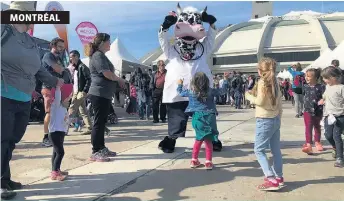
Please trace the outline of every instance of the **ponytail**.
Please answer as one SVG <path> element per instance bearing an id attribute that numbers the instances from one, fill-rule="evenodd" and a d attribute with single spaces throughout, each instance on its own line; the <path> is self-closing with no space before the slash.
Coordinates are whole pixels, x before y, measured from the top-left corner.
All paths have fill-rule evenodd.
<path id="1" fill-rule="evenodd" d="M 91 57 L 96 50 L 96 48 L 93 42 L 89 42 L 91 43 L 86 44 L 84 48 L 84 54 L 89 57 Z"/>
<path id="2" fill-rule="evenodd" d="M 103 42 L 111 40 L 110 39 L 110 35 L 109 35 L 105 33 L 98 33 L 93 40 L 93 42 L 91 42 L 85 45 L 84 50 L 85 55 L 89 57 L 93 55 L 98 49 L 99 51 L 99 47 Z"/>
<path id="3" fill-rule="evenodd" d="M 275 106 L 277 102 L 278 91 L 278 87 L 275 73 L 276 69 L 276 61 L 270 58 L 262 58 L 259 63 L 258 66 L 259 69 L 262 74 L 262 76 L 261 78 L 263 81 L 264 82 L 263 93 L 269 97 L 271 101 L 271 104 Z"/>

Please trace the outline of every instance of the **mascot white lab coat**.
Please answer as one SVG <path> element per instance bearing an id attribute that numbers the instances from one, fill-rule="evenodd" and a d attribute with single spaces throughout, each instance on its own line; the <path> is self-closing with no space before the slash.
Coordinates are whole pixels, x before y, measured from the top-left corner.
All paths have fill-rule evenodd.
<path id="1" fill-rule="evenodd" d="M 180 50 L 180 47 L 170 44 L 170 40 L 168 36 L 168 32 L 163 31 L 159 33 L 159 40 L 162 50 L 169 62 L 166 66 L 167 73 L 166 75 L 163 93 L 163 103 L 171 103 L 183 101 L 188 101 L 188 98 L 179 96 L 176 89 L 178 85 L 177 82 L 180 79 L 184 79 L 184 87 L 189 88 L 191 80 L 195 73 L 200 72 L 204 72 L 208 76 L 210 83 L 210 87 L 213 87 L 213 77 L 210 70 L 207 60 L 213 49 L 215 41 L 216 31 L 210 26 L 208 32 L 207 30 L 207 35 L 201 43 L 204 48 L 204 53 L 200 58 L 196 60 L 184 61 L 179 54 Z M 202 50 L 201 46 L 197 45 L 195 52 L 195 56 L 202 54 Z"/>

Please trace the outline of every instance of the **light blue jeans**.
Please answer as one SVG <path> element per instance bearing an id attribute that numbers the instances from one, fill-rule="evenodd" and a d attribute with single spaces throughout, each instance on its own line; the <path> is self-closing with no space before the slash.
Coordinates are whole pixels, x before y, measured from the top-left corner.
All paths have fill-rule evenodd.
<path id="1" fill-rule="evenodd" d="M 277 116 L 273 118 L 256 118 L 256 132 L 254 150 L 258 161 L 266 177 L 273 177 L 271 176 L 282 177 L 284 173 L 282 172 L 283 166 L 281 150 L 280 145 L 280 129 L 281 121 L 280 116 Z M 265 152 L 269 147 L 273 156 L 273 165 L 274 166 L 270 167 L 269 162 L 267 156 Z"/>

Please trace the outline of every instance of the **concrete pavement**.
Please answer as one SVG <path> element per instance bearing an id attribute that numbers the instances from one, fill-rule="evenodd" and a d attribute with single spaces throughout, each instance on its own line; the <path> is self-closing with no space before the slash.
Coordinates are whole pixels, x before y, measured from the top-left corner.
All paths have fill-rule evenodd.
<path id="1" fill-rule="evenodd" d="M 65 147 L 66 155 L 61 167 L 68 169 L 71 176 L 65 182 L 54 182 L 47 178 L 51 169 L 50 158 L 52 148 L 44 148 L 40 147 L 42 126 L 30 125 L 28 131 L 23 140 L 17 147 L 14 154 L 14 159 L 11 164 L 13 179 L 28 185 L 18 193 L 17 200 L 142 200 L 296 200 L 344 200 L 344 169 L 333 168 L 333 160 L 329 151 L 318 153 L 313 156 L 307 156 L 299 150 L 304 141 L 303 119 L 295 119 L 290 105 L 286 104 L 282 120 L 282 142 L 284 161 L 284 172 L 287 186 L 280 193 L 267 193 L 256 190 L 256 186 L 261 183 L 263 174 L 253 152 L 255 122 L 253 110 L 234 110 L 226 106 L 219 106 L 218 128 L 221 134 L 220 138 L 225 146 L 221 153 L 214 153 L 213 161 L 216 167 L 211 172 L 203 169 L 190 169 L 189 165 L 194 137 L 191 125 L 188 126 L 187 137 L 178 139 L 175 154 L 164 154 L 156 148 L 160 140 L 166 135 L 167 124 L 152 125 L 152 123 L 133 119 L 124 120 L 112 128 L 114 135 L 106 139 L 106 145 L 112 150 L 120 153 L 110 163 L 91 163 L 87 160 L 91 150 L 89 136 L 82 136 L 74 134 L 66 138 Z M 204 152 L 199 155 L 204 158 Z"/>

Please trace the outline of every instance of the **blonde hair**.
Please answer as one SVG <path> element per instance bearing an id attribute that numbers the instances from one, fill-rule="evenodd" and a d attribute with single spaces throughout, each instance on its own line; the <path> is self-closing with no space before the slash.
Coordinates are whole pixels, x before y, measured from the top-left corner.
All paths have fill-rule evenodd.
<path id="1" fill-rule="evenodd" d="M 262 89 L 263 91 L 261 92 L 265 95 L 270 98 L 272 105 L 276 105 L 276 104 L 278 89 L 276 88 L 277 84 L 276 75 L 275 76 L 276 68 L 276 62 L 274 59 L 266 57 L 264 57 L 259 61 L 258 66 L 258 71 L 260 72 L 261 76 L 260 80 L 261 79 L 263 81 L 264 85 Z"/>

